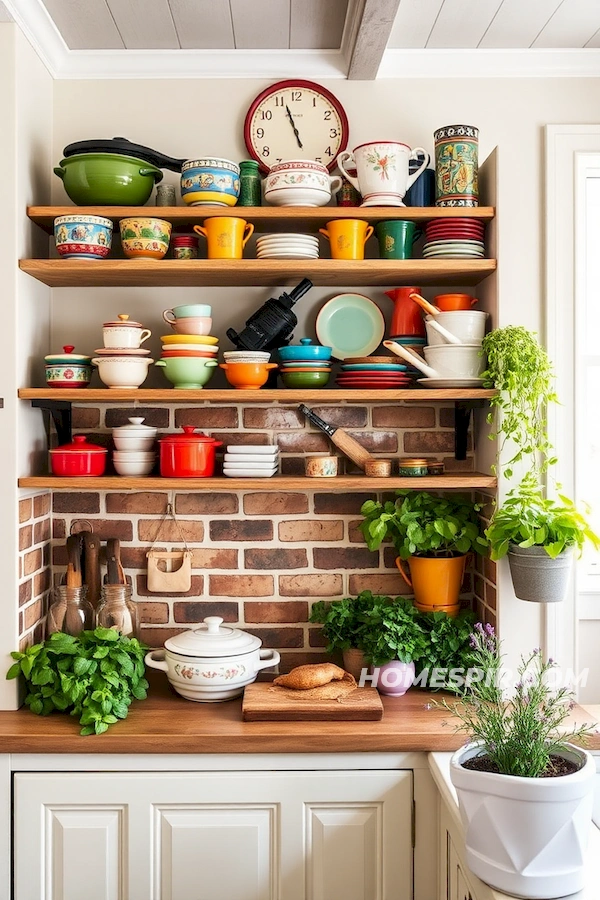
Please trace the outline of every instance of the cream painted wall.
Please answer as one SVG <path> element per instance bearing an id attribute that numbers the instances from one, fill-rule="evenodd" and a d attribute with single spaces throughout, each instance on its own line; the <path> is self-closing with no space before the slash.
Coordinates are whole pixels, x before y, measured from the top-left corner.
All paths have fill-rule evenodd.
<path id="1" fill-rule="evenodd" d="M 482 160 L 498 146 L 498 191 L 499 325 L 518 324 L 543 332 L 543 188 L 542 127 L 548 123 L 587 123 L 597 120 L 598 79 L 383 80 L 372 82 L 322 82 L 344 103 L 350 123 L 350 148 L 371 139 L 394 139 L 432 149 L 434 128 L 453 122 L 473 123 L 480 127 L 480 153 Z M 175 156 L 190 157 L 208 153 L 239 160 L 247 156 L 243 140 L 243 117 L 252 100 L 269 82 L 232 80 L 60 82 L 54 84 L 54 159 L 57 163 L 67 142 L 89 138 L 122 135 Z M 160 311 L 173 303 L 194 300 L 212 303 L 217 332 L 222 334 L 230 323 L 241 325 L 249 313 L 272 293 L 265 289 L 167 289 L 85 290 L 73 305 L 74 290 L 53 291 L 52 348 L 70 341 L 83 350 L 96 348 L 103 319 L 125 310 L 160 332 Z M 514 599 L 507 571 L 501 566 L 501 626 L 509 666 L 514 666 L 520 654 L 542 641 L 540 608 Z M 298 306 L 299 333 L 313 334 L 315 314 L 324 299 L 353 285 L 338 285 L 336 291 L 314 288 Z M 380 289 L 360 289 L 371 296 L 389 316 L 389 304 Z M 53 202 L 64 202 L 65 194 L 57 178 L 52 186 Z M 166 172 L 166 180 L 177 182 L 176 176 Z"/>
<path id="2" fill-rule="evenodd" d="M 49 138 L 52 128 L 52 80 L 35 53 L 15 25 L 2 23 L 0 27 L 0 71 L 5 89 L 0 97 L 0 114 L 5 136 L 0 147 L 0 163 L 4 174 L 2 198 L 2 215 L 0 219 L 0 294 L 3 300 L 3 361 L 1 391 L 5 406 L 0 412 L 0 494 L 2 498 L 2 514 L 0 518 L 0 569 L 2 573 L 2 629 L 0 639 L 0 657 L 3 671 L 10 665 L 9 653 L 18 646 L 18 501 L 17 476 L 30 468 L 33 448 L 44 447 L 43 425 L 39 411 L 32 410 L 17 400 L 17 388 L 40 376 L 39 356 L 49 341 L 50 290 L 19 272 L 17 266 L 18 258 L 41 252 L 40 237 L 25 216 L 26 204 L 49 200 L 49 178 L 51 151 Z M 18 707 L 16 684 L 0 678 L 0 708 Z"/>

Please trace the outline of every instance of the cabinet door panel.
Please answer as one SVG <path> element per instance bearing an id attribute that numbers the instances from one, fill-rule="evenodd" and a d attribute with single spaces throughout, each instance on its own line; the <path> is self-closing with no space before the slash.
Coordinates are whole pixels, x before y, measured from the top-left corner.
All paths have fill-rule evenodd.
<path id="1" fill-rule="evenodd" d="M 122 891 L 123 855 L 123 809 L 94 808 L 89 806 L 55 808 L 48 805 L 45 810 L 46 819 L 44 856 L 46 860 L 43 897 L 65 900 L 80 900 L 83 892 L 87 900 L 120 900 L 124 895 Z"/>
<path id="2" fill-rule="evenodd" d="M 276 879 L 273 877 L 278 867 L 275 862 L 277 825 L 276 806 L 257 808 L 232 807 L 225 809 L 216 807 L 191 809 L 155 807 L 155 815 L 158 820 L 155 832 L 158 842 L 156 857 L 160 867 L 156 882 L 161 886 L 161 900 L 203 900 L 276 900 Z M 190 863 L 193 859 L 197 876 L 192 887 L 190 881 Z"/>
<path id="3" fill-rule="evenodd" d="M 331 900 L 338 897 L 348 900 L 379 900 L 382 895 L 382 869 L 383 857 L 382 834 L 382 805 L 359 807 L 322 807 L 309 804 L 307 810 L 307 823 L 309 848 L 309 858 L 307 868 L 308 896 L 313 900 Z"/>

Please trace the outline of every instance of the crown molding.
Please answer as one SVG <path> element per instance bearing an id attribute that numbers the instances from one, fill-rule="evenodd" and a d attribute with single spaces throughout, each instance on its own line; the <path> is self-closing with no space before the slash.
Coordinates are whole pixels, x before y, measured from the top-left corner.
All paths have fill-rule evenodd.
<path id="1" fill-rule="evenodd" d="M 553 48 L 526 48 L 517 49 L 387 49 L 378 72 L 377 78 L 489 78 L 540 77 L 544 78 L 559 77 L 600 77 L 600 49 L 590 48 L 573 49 Z"/>
<path id="2" fill-rule="evenodd" d="M 81 79 L 272 78 L 343 79 L 347 77 L 349 53 L 362 6 L 360 0 L 353 0 L 340 51 L 297 50 L 69 50 L 41 0 L 3 0 L 5 6 L 55 79 Z M 540 49 L 386 49 L 376 78 L 473 78 L 528 77 L 600 77 L 600 49 Z"/>

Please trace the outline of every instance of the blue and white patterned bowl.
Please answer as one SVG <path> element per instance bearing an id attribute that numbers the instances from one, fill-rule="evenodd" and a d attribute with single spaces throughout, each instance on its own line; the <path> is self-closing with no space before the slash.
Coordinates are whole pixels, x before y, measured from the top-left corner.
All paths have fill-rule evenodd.
<path id="1" fill-rule="evenodd" d="M 211 157 L 194 160 L 188 160 L 182 165 L 181 184 L 181 193 L 183 201 L 188 205 L 209 205 L 234 206 L 237 202 L 240 190 L 240 170 L 237 164 L 227 159 Z"/>
<path id="2" fill-rule="evenodd" d="M 79 214 L 59 216 L 54 221 L 54 233 L 57 252 L 63 258 L 103 259 L 109 255 L 112 240 L 113 224 L 111 220 L 103 217 Z"/>

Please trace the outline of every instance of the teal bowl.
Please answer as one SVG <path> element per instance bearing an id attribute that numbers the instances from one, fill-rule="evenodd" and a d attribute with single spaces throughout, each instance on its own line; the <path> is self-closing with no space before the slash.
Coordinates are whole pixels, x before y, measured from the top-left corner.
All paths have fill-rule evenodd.
<path id="1" fill-rule="evenodd" d="M 326 386 L 330 376 L 330 372 L 285 372 L 283 369 L 280 373 L 281 379 L 286 387 L 291 388 L 318 388 Z"/>
<path id="2" fill-rule="evenodd" d="M 163 373 L 176 389 L 202 389 L 211 379 L 218 364 L 217 360 L 189 357 L 170 357 L 166 359 L 158 360 L 154 365 L 163 369 Z"/>

